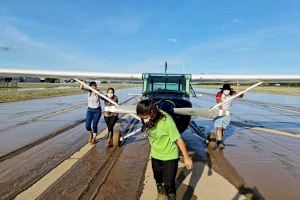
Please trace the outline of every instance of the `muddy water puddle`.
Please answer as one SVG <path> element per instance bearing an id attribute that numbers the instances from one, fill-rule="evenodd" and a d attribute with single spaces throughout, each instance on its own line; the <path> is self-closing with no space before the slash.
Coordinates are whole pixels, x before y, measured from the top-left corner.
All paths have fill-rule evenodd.
<path id="1" fill-rule="evenodd" d="M 225 135 L 225 148 L 223 151 L 215 150 L 210 150 L 208 154 L 204 155 L 203 143 L 197 142 L 190 136 L 184 136 L 188 142 L 193 150 L 195 149 L 207 159 L 207 163 L 211 165 L 213 169 L 218 172 L 249 198 L 254 195 L 260 198 L 280 200 L 278 199 L 300 199 L 300 192 L 298 188 L 300 181 L 300 157 L 299 152 L 300 140 L 295 138 L 277 135 L 270 133 L 243 128 L 232 125 L 227 131 Z M 204 124 L 203 129 L 209 127 L 204 123 L 197 121 L 198 127 Z"/>

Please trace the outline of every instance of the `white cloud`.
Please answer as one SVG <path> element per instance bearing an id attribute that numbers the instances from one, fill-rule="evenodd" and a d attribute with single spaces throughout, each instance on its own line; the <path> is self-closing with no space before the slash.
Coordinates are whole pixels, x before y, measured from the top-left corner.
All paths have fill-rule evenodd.
<path id="1" fill-rule="evenodd" d="M 0 33 L 0 38 L 4 39 L 6 42 L 18 47 L 16 51 L 12 55 L 15 59 L 10 59 L 8 65 L 18 65 L 16 67 L 21 68 L 25 67 L 34 68 L 47 68 L 51 67 L 59 69 L 61 68 L 70 69 L 80 68 L 85 69 L 101 69 L 106 69 L 110 66 L 112 66 L 112 63 L 100 59 L 96 59 L 89 58 L 84 55 L 78 54 L 68 50 L 56 45 L 43 42 L 35 39 L 17 29 L 17 28 L 6 23 L 1 23 L 1 20 L 0 23 L 2 30 Z M 8 50 L 8 47 L 0 44 L 0 50 Z M 0 62 L 3 66 L 5 64 Z"/>
<path id="2" fill-rule="evenodd" d="M 142 25 L 142 18 L 144 17 L 136 16 L 125 16 L 115 17 L 109 16 L 111 17 L 104 18 L 99 21 L 93 21 L 90 23 L 88 23 L 86 27 L 81 30 L 82 32 L 91 33 L 95 32 L 98 33 L 106 33 L 120 35 L 128 35 L 137 33 L 140 29 Z"/>
<path id="3" fill-rule="evenodd" d="M 170 42 L 175 43 L 179 40 L 176 38 L 169 38 L 168 41 Z"/>
<path id="4" fill-rule="evenodd" d="M 235 19 L 232 20 L 232 23 L 236 23 L 243 22 L 243 20 L 235 18 Z"/>
<path id="5" fill-rule="evenodd" d="M 15 48 L 5 45 L 4 45 L 0 43 L 0 52 L 3 51 L 9 51 L 14 49 Z"/>
<path id="6" fill-rule="evenodd" d="M 240 47 L 238 48 L 232 50 L 234 51 L 249 51 L 253 48 L 247 47 Z"/>
<path id="7" fill-rule="evenodd" d="M 220 29 L 225 29 L 234 25 L 235 24 L 241 23 L 245 21 L 240 19 L 236 18 L 234 19 L 229 22 L 225 23 L 220 26 L 222 28 Z"/>
<path id="8" fill-rule="evenodd" d="M 194 70 L 189 72 L 201 73 L 199 72 L 222 73 L 226 72 L 226 68 L 230 69 L 239 68 L 239 72 L 258 73 L 265 73 L 268 68 L 273 72 L 285 71 L 286 67 L 290 67 L 290 70 L 299 71 L 296 66 L 300 64 L 300 60 L 297 55 L 300 51 L 299 45 L 300 24 L 290 24 L 292 25 L 276 26 L 254 30 L 243 34 L 226 37 L 216 37 L 191 46 L 183 50 L 176 55 L 173 55 L 174 58 L 185 61 L 185 65 Z M 296 38 L 293 40 L 288 38 Z"/>

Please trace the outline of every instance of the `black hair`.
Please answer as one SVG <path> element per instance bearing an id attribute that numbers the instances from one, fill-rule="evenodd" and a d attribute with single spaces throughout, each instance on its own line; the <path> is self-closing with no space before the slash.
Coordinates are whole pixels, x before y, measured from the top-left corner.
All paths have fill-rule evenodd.
<path id="1" fill-rule="evenodd" d="M 94 81 L 93 81 L 89 83 L 89 86 L 94 86 L 92 85 L 97 86 L 96 82 Z"/>
<path id="2" fill-rule="evenodd" d="M 111 87 L 107 89 L 107 93 L 109 90 L 112 90 L 114 95 L 115 91 L 114 88 Z"/>
<path id="3" fill-rule="evenodd" d="M 146 99 L 141 101 L 137 104 L 136 111 L 137 115 L 140 116 L 150 116 L 150 121 L 146 123 L 143 122 L 142 132 L 143 130 L 143 132 L 155 126 L 160 119 L 164 117 L 164 114 L 160 111 L 159 110 L 156 105 L 153 101 L 149 99 Z"/>
<path id="4" fill-rule="evenodd" d="M 97 85 L 95 81 L 91 81 L 89 84 L 90 87 L 94 85 L 95 86 L 97 87 Z M 92 90 L 89 90 L 89 97 L 92 93 Z"/>
<path id="5" fill-rule="evenodd" d="M 222 88 L 220 89 L 225 90 L 232 90 L 232 87 L 231 89 L 230 84 L 224 84 Z"/>
<path id="6" fill-rule="evenodd" d="M 224 84 L 222 88 L 221 89 L 220 87 L 222 94 L 224 90 L 230 90 L 230 95 L 233 95 L 235 92 L 233 88 L 231 88 L 230 84 Z"/>

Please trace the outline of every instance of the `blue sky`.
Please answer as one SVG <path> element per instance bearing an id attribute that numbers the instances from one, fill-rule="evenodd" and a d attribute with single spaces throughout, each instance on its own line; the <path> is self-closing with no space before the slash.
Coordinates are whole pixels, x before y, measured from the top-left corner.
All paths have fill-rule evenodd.
<path id="1" fill-rule="evenodd" d="M 35 69 L 89 71 L 124 72 L 162 72 L 164 60 L 168 61 L 170 72 L 205 73 L 239 73 L 264 74 L 269 73 L 276 74 L 285 73 L 289 74 L 300 73 L 300 1 L 296 0 L 189 0 L 182 1 L 168 0 L 107 1 L 59 0 L 0 0 L 0 68 Z"/>

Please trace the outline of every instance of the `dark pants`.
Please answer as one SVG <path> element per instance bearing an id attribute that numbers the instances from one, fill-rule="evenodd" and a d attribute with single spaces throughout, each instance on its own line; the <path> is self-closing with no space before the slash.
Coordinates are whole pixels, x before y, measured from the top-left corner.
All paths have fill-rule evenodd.
<path id="1" fill-rule="evenodd" d="M 109 132 L 111 136 L 113 133 L 113 129 L 118 119 L 118 116 L 110 116 L 108 117 L 104 117 L 105 119 L 106 125 L 107 123 L 108 130 L 108 134 Z"/>
<path id="2" fill-rule="evenodd" d="M 93 133 L 97 133 L 98 131 L 98 123 L 100 119 L 101 115 L 101 109 L 100 107 L 98 108 L 89 108 L 87 109 L 86 118 L 86 127 L 87 131 L 92 131 L 93 129 Z M 93 121 L 93 126 L 91 129 L 91 125 Z"/>
<path id="3" fill-rule="evenodd" d="M 155 180 L 157 185 L 162 184 L 163 184 L 165 190 L 167 194 L 175 194 L 176 192 L 175 183 L 176 175 L 178 168 L 178 159 L 165 161 L 160 160 L 153 158 L 152 159 L 152 167 Z"/>

